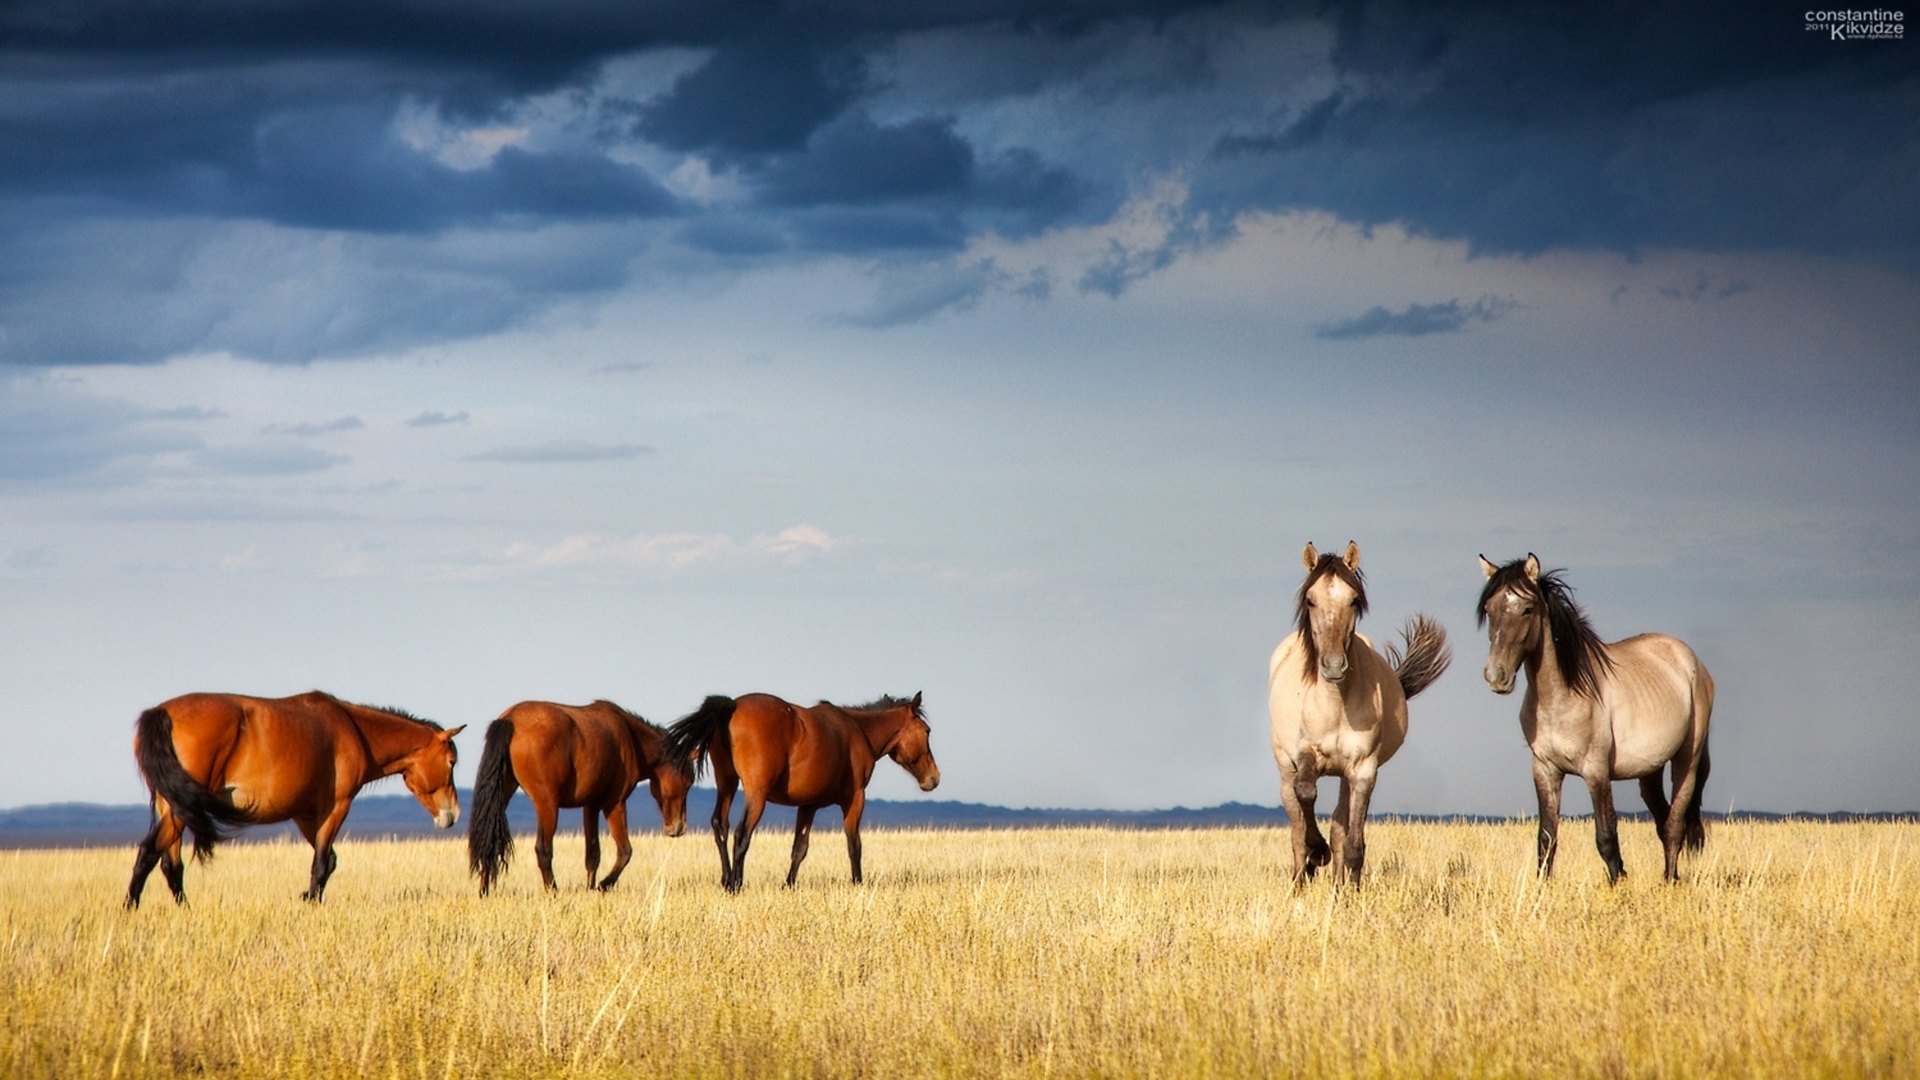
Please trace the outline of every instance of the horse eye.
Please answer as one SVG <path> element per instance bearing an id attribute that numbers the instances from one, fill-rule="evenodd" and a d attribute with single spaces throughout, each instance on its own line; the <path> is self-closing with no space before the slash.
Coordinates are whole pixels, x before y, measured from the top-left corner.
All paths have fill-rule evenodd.
<path id="1" fill-rule="evenodd" d="M 1317 607 L 1317 604 L 1315 600 L 1310 597 L 1307 601 L 1307 607 L 1312 608 Z"/>

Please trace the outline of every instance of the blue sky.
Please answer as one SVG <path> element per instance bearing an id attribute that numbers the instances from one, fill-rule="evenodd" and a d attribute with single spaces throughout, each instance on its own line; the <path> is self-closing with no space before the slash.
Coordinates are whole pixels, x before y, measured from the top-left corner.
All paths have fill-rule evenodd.
<path id="1" fill-rule="evenodd" d="M 924 691 L 948 797 L 1015 805 L 1129 807 L 1277 801 L 1264 709 L 1265 656 L 1289 627 L 1301 545 L 1361 543 L 1378 641 L 1423 609 L 1453 633 L 1455 668 L 1413 705 L 1409 744 L 1383 771 L 1375 807 L 1410 812 L 1527 813 L 1533 800 L 1515 702 L 1481 685 L 1477 554 L 1561 566 L 1605 637 L 1660 629 L 1691 641 L 1719 681 L 1712 808 L 1920 809 L 1920 714 L 1902 675 L 1920 646 L 1920 108 L 1920 45 L 1831 39 L 1788 6 L 1046 3 L 841 4 L 225 3 L 166 12 L 122 0 L 26 2 L 0 11 L 0 529 L 2 804 L 142 798 L 127 744 L 138 711 L 186 690 L 334 694 L 479 726 L 516 700 L 610 698 L 666 722 L 715 692 L 851 700 Z M 882 774 L 875 795 L 918 798 L 905 775 Z"/>

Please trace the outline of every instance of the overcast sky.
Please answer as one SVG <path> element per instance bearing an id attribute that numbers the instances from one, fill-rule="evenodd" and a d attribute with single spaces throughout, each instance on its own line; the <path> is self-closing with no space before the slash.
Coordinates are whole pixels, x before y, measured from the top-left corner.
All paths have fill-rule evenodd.
<path id="1" fill-rule="evenodd" d="M 1559 566 L 1607 639 L 1658 629 L 1691 642 L 1718 681 L 1709 808 L 1920 810 L 1920 187 L 1920 41 L 1841 41 L 1797 5 L 994 2 L 659 3 L 18 0 L 0 13 L 0 805 L 144 798 L 128 744 L 139 711 L 188 690 L 284 695 L 312 688 L 466 725 L 469 778 L 485 722 L 519 699 L 612 699 L 664 723 L 716 692 L 851 701 L 924 691 L 948 798 L 1016 805 L 1127 808 L 1279 801 L 1265 714 L 1266 656 L 1290 627 L 1301 545 L 1361 544 L 1377 642 L 1425 610 L 1453 634 L 1455 667 L 1412 706 L 1410 739 L 1379 780 L 1378 811 L 1530 813 L 1533 798 L 1517 703 L 1483 687 L 1477 554 Z M 922 798 L 890 765 L 873 794 Z"/>

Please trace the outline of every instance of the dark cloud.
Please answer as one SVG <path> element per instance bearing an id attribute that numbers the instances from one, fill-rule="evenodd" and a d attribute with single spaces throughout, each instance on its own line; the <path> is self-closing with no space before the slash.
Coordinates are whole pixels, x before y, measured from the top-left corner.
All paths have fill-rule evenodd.
<path id="1" fill-rule="evenodd" d="M 507 329 L 568 297 L 621 286 L 658 244 L 697 250 L 716 268 L 831 253 L 913 260 L 954 254 L 987 233 L 1016 238 L 1107 219 L 1129 194 L 1170 175 L 1188 183 L 1183 243 L 1150 251 L 1118 248 L 1076 274 L 1080 289 L 1117 295 L 1252 210 L 1320 210 L 1362 225 L 1396 223 L 1485 252 L 1667 248 L 1809 252 L 1917 265 L 1920 221 L 1910 182 L 1920 171 L 1920 56 L 1904 42 L 1834 42 L 1806 31 L 1797 13 L 1732 4 L 1241 3 L 961 0 L 934 5 L 655 1 L 633 5 L 241 0 L 158 8 L 136 0 L 23 0 L 0 8 L 0 328 L 0 364 L 142 362 L 202 349 L 296 363 Z M 662 52 L 677 50 L 656 81 L 623 82 L 616 72 Z M 222 246 L 242 225 L 266 230 L 244 254 Z"/>
<path id="2" fill-rule="evenodd" d="M 90 394 L 74 387 L 35 379 L 0 380 L 0 481 L 37 481 L 66 479 L 98 473 L 118 464 L 150 460 L 157 455 L 200 447 L 200 440 L 173 429 L 121 401 Z"/>
<path id="3" fill-rule="evenodd" d="M 1315 337 L 1332 340 L 1352 340 L 1380 336 L 1403 336 L 1414 337 L 1460 331 L 1471 323 L 1492 321 L 1501 317 L 1514 306 L 1512 300 L 1488 295 L 1467 306 L 1457 299 L 1435 304 L 1412 304 L 1397 314 L 1382 306 L 1376 306 L 1357 316 L 1315 326 Z"/>
<path id="4" fill-rule="evenodd" d="M 466 459 L 471 461 L 505 463 L 558 463 L 602 461 L 627 459 L 653 453 L 653 448 L 628 444 L 604 445 L 572 440 L 556 440 L 533 445 L 501 447 L 471 455 Z"/>

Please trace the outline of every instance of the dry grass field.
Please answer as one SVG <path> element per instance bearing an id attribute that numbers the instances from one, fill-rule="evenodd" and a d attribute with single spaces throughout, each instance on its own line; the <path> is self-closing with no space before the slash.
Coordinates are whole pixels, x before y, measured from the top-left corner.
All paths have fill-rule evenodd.
<path id="1" fill-rule="evenodd" d="M 1662 886 L 1650 826 L 1623 826 L 1629 880 L 1608 889 L 1585 822 L 1568 823 L 1559 877 L 1543 884 L 1530 874 L 1531 826 L 1382 823 L 1373 828 L 1365 889 L 1287 888 L 1287 835 L 1276 830 L 868 832 L 866 887 L 850 887 L 838 834 L 819 831 L 799 889 L 782 890 L 786 836 L 762 833 L 743 896 L 723 895 L 709 837 L 642 837 L 625 882 L 606 896 L 582 891 L 578 834 L 559 843 L 567 890 L 538 896 L 529 842 L 495 898 L 475 898 L 458 840 L 346 843 L 324 906 L 300 904 L 308 849 L 284 842 L 233 846 L 187 876 L 191 906 L 176 910 L 156 874 L 142 911 L 119 910 L 131 850 L 0 852 L 0 1072 L 9 1077 L 671 1077 L 1118 1076 L 1137 1077 L 1920 1077 L 1920 824 L 1723 824 L 1677 888 Z"/>

